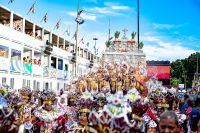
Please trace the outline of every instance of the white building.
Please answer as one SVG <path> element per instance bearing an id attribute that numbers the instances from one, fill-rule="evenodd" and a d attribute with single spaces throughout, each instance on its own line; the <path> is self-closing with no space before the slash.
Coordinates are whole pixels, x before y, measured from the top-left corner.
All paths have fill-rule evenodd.
<path id="1" fill-rule="evenodd" d="M 9 85 L 15 89 L 19 89 L 23 86 L 28 86 L 34 89 L 39 89 L 48 88 L 56 90 L 64 89 L 69 81 L 70 81 L 70 77 L 74 75 L 74 65 L 71 61 L 72 56 L 72 52 L 75 48 L 75 45 L 71 43 L 67 40 L 46 29 L 16 13 L 0 5 L 0 84 L 5 83 Z M 77 70 L 78 75 L 82 75 L 88 71 L 88 65 L 92 59 L 100 59 L 89 51 L 85 49 L 78 47 Z M 53 50 L 51 55 L 47 55 L 43 52 L 46 46 L 47 39 L 53 46 Z"/>

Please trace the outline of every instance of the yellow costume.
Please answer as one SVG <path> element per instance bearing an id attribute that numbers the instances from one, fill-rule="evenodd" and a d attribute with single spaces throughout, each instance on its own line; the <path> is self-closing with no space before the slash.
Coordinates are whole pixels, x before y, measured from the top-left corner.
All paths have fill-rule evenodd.
<path id="1" fill-rule="evenodd" d="M 87 84 L 84 80 L 80 80 L 78 86 L 79 91 L 81 92 L 85 92 L 87 88 Z"/>
<path id="2" fill-rule="evenodd" d="M 122 82 L 121 81 L 117 81 L 116 86 L 117 91 L 122 91 Z"/>

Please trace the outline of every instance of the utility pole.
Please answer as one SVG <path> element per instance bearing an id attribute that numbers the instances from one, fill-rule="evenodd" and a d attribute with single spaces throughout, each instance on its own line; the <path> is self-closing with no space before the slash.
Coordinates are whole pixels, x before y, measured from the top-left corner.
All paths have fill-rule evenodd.
<path id="1" fill-rule="evenodd" d="M 186 89 L 186 85 L 187 78 L 186 71 L 184 67 L 182 62 L 180 61 L 181 66 L 183 71 L 183 73 L 182 77 L 184 81 L 184 89 Z M 186 90 L 186 91 L 187 91 L 188 90 Z"/>
<path id="2" fill-rule="evenodd" d="M 109 30 L 108 41 L 110 41 L 110 31 L 111 33 L 110 26 L 110 17 L 109 19 Z"/>
<path id="3" fill-rule="evenodd" d="M 184 70 L 184 86 L 187 92 L 186 85 L 186 80 L 187 76 L 186 78 L 186 72 Z"/>
<path id="4" fill-rule="evenodd" d="M 198 51 L 197 53 L 197 75 L 198 73 Z"/>
<path id="5" fill-rule="evenodd" d="M 75 78 L 77 75 L 77 62 L 78 52 L 77 54 L 78 48 L 78 35 L 79 25 L 83 24 L 84 23 L 84 19 L 83 21 L 80 16 L 83 11 L 82 9 L 80 12 L 80 0 L 78 0 L 77 11 L 77 15 L 76 20 L 75 20 L 77 24 L 76 29 L 75 37 L 76 43 L 75 52 L 75 56 L 76 60 L 74 66 L 75 64 Z"/>
<path id="6" fill-rule="evenodd" d="M 197 58 L 196 57 L 197 64 L 196 65 L 197 67 L 196 72 L 194 76 L 194 81 L 197 81 L 198 79 L 199 74 L 198 71 L 199 68 L 198 63 L 199 63 L 198 58 L 198 52 L 196 52 Z"/>
<path id="7" fill-rule="evenodd" d="M 77 21 L 76 29 L 75 38 L 76 42 L 75 53 L 76 57 L 75 68 L 75 78 L 77 75 L 77 58 L 78 54 L 77 56 L 78 46 L 78 32 L 79 24 Z M 80 5 L 80 0 L 78 0 L 77 11 L 77 19 L 78 17 Z"/>
<path id="8" fill-rule="evenodd" d="M 96 47 L 96 43 L 98 39 L 99 38 L 93 38 L 94 42 L 95 40 L 94 50 L 94 54 L 95 56 L 97 51 L 95 50 L 97 50 Z"/>
<path id="9" fill-rule="evenodd" d="M 137 27 L 138 37 L 137 42 L 138 40 L 138 50 L 139 48 L 139 44 L 140 38 L 139 40 L 140 29 L 139 31 L 140 26 L 139 21 L 140 9 L 140 0 L 138 0 L 138 26 Z"/>

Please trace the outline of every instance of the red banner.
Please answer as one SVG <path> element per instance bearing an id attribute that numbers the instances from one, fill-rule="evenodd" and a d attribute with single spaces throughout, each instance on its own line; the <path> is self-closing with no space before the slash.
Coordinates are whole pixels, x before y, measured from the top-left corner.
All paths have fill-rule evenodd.
<path id="1" fill-rule="evenodd" d="M 162 79 L 170 79 L 170 66 L 147 66 L 147 74 L 148 78 L 157 77 L 155 78 Z"/>

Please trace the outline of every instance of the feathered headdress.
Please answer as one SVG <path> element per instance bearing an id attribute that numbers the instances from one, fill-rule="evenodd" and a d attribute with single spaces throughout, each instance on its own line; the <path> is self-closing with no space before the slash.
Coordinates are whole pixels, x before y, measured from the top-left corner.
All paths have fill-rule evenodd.
<path id="1" fill-rule="evenodd" d="M 54 92 L 48 91 L 43 91 L 42 95 L 41 93 L 41 97 L 42 99 L 44 104 L 51 104 L 49 105 L 53 104 L 53 103 L 56 98 L 56 94 Z"/>
<path id="2" fill-rule="evenodd" d="M 19 90 L 20 96 L 21 94 L 22 99 L 27 99 L 27 100 L 31 98 L 32 94 L 32 90 L 28 87 L 23 87 L 23 88 Z"/>
<path id="3" fill-rule="evenodd" d="M 84 92 L 79 100 L 78 99 L 77 105 L 79 108 L 79 113 L 87 113 L 91 112 L 92 108 L 96 107 L 95 106 L 95 103 L 93 99 L 92 100 L 92 96 L 89 92 L 85 92 L 85 94 Z"/>

